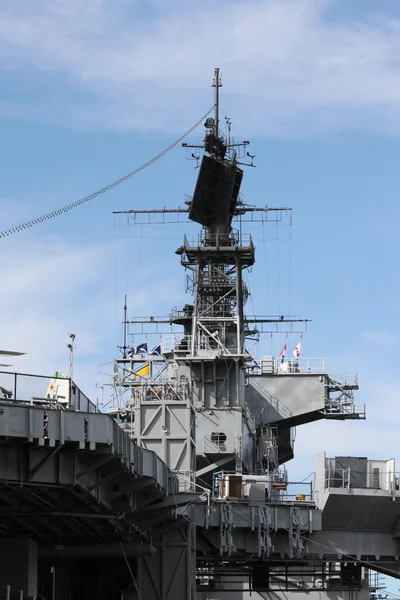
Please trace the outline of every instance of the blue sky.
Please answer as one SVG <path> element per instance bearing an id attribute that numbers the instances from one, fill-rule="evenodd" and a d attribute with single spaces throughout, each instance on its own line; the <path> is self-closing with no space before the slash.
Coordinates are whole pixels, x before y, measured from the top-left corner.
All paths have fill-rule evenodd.
<path id="1" fill-rule="evenodd" d="M 287 312 L 289 308 L 289 256 L 291 251 L 290 311 L 313 320 L 303 341 L 302 356 L 324 356 L 333 373 L 357 371 L 360 377 L 359 401 L 367 403 L 368 421 L 357 423 L 316 423 L 297 430 L 297 456 L 290 469 L 294 477 L 306 476 L 313 469 L 312 456 L 325 448 L 329 455 L 359 455 L 385 459 L 397 455 L 400 399 L 398 379 L 398 261 L 400 94 L 400 4 L 395 0 L 269 0 L 257 0 L 190 3 L 179 0 L 122 0 L 113 3 L 100 0 L 44 0 L 38 5 L 25 0 L 3 0 L 0 9 L 0 210 L 2 230 L 69 203 L 107 184 L 155 155 L 199 119 L 212 104 L 211 80 L 216 65 L 223 73 L 222 114 L 233 118 L 235 136 L 250 140 L 258 168 L 246 171 L 242 191 L 246 203 L 293 206 L 293 227 L 281 227 L 277 244 L 275 227 L 253 229 L 259 259 L 249 279 L 255 312 Z M 165 158 L 119 188 L 59 218 L 0 241 L 2 250 L 1 345 L 29 352 L 14 365 L 23 371 L 47 373 L 67 368 L 66 336 L 71 330 L 77 334 L 76 375 L 83 388 L 96 396 L 95 384 L 104 382 L 99 365 L 112 360 L 119 340 L 123 293 L 129 291 L 130 314 L 167 314 L 171 306 L 184 304 L 184 274 L 173 251 L 180 245 L 185 227 L 134 229 L 114 228 L 113 209 L 183 205 L 185 193 L 192 192 L 197 174 L 178 147 Z M 279 352 L 283 339 L 265 340 L 259 352 Z M 294 335 L 290 347 L 299 341 Z"/>

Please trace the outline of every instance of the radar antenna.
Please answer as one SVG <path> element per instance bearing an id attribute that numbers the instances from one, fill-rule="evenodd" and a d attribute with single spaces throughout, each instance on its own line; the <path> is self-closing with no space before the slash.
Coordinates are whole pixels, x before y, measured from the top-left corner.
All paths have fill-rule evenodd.
<path id="1" fill-rule="evenodd" d="M 246 140 L 239 142 L 235 142 L 231 137 L 231 119 L 225 117 L 226 124 L 228 129 L 228 135 L 224 136 L 220 131 L 219 126 L 219 116 L 220 108 L 219 103 L 220 99 L 219 94 L 219 90 L 222 86 L 222 80 L 221 73 L 219 68 L 215 68 L 212 86 L 215 90 L 214 97 L 214 116 L 206 118 L 204 125 L 206 129 L 205 137 L 202 143 L 182 143 L 182 146 L 187 149 L 200 149 L 206 152 L 213 159 L 221 161 L 227 160 L 236 166 L 239 165 L 243 166 L 256 167 L 253 163 L 254 155 L 253 156 L 246 152 L 246 148 L 250 142 Z M 196 169 L 198 166 L 199 156 L 191 151 L 186 157 L 192 160 L 196 160 Z M 247 159 L 248 156 L 252 162 L 239 162 L 239 159 Z"/>
<path id="2" fill-rule="evenodd" d="M 215 98 L 214 113 L 215 117 L 214 132 L 217 137 L 219 133 L 219 88 L 222 87 L 222 80 L 219 68 L 215 68 L 214 75 L 213 83 L 212 85 L 215 89 Z"/>

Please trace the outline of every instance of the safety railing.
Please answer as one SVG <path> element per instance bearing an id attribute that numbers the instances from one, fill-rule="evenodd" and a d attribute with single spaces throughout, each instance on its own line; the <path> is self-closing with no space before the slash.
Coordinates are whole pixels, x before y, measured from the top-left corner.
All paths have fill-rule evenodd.
<path id="1" fill-rule="evenodd" d="M 0 600 L 40 600 L 44 596 L 29 596 L 25 594 L 23 590 L 17 590 L 8 585 L 4 587 L 0 587 Z"/>
<path id="2" fill-rule="evenodd" d="M 256 429 L 256 420 L 250 410 L 247 403 L 245 403 L 243 415 L 251 431 L 255 433 Z"/>
<path id="3" fill-rule="evenodd" d="M 383 471 L 378 468 L 371 471 L 360 471 L 350 468 L 340 469 L 328 467 L 325 471 L 325 489 L 333 488 L 346 489 L 366 489 L 387 491 L 392 494 L 400 495 L 400 474 L 392 471 Z"/>
<path id="4" fill-rule="evenodd" d="M 161 337 L 161 347 L 162 353 L 174 352 L 176 356 L 182 355 L 184 356 L 191 353 L 192 343 L 192 336 L 187 336 L 180 334 L 173 334 L 166 336 Z M 212 337 L 204 333 L 205 334 L 200 334 L 196 340 L 196 354 L 201 355 L 205 353 L 209 354 L 211 351 L 216 355 L 221 352 L 221 347 Z"/>
<path id="5" fill-rule="evenodd" d="M 292 415 L 292 411 L 281 401 L 277 398 L 271 395 L 259 382 L 256 377 L 251 379 L 251 384 L 268 403 L 271 406 L 284 418 L 290 418 Z M 266 406 L 261 410 L 260 417 L 263 421 L 263 415 L 268 406 Z"/>
<path id="6" fill-rule="evenodd" d="M 240 437 L 232 435 L 227 435 L 220 433 L 212 433 L 212 434 L 204 436 L 204 454 L 231 454 L 235 453 L 237 449 L 240 444 Z"/>
<path id="7" fill-rule="evenodd" d="M 312 357 L 310 358 L 303 358 L 283 360 L 279 359 L 280 358 L 275 359 L 275 372 L 278 374 L 319 374 L 327 372 L 325 359 L 321 356 L 316 358 Z"/>
<path id="8" fill-rule="evenodd" d="M 193 307 L 190 307 L 190 310 L 188 309 L 177 307 L 173 307 L 171 310 L 169 317 L 170 317 L 171 321 L 174 319 L 186 317 L 191 317 L 193 314 Z"/>
<path id="9" fill-rule="evenodd" d="M 292 482 L 288 481 L 286 485 L 287 487 L 280 492 L 280 501 L 287 502 L 305 502 L 309 503 L 313 501 L 313 482 Z M 273 490 L 273 483 L 272 488 Z"/>
<path id="10" fill-rule="evenodd" d="M 190 400 L 190 394 L 188 382 L 173 382 L 164 378 L 157 378 L 150 381 L 144 380 L 137 382 L 133 381 L 131 394 L 126 406 L 134 408 L 138 406 L 140 402 L 149 401 L 157 401 L 161 402 L 176 401 L 180 401 L 185 402 Z"/>
<path id="11" fill-rule="evenodd" d="M 212 274 L 208 272 L 203 273 L 199 281 L 199 285 L 202 286 L 235 287 L 236 283 L 236 277 L 232 275 L 228 275 L 222 274 L 218 270 L 217 274 Z"/>
<path id="12" fill-rule="evenodd" d="M 23 590 L 16 590 L 11 589 L 11 586 L 7 586 L 3 588 L 0 588 L 0 600 L 36 600 L 36 596 L 29 596 L 29 597 L 25 595 Z"/>
<path id="13" fill-rule="evenodd" d="M 99 412 L 97 407 L 89 399 L 68 377 L 57 372 L 51 376 L 45 376 L 29 374 L 13 373 L 6 371 L 0 371 L 0 401 L 5 402 L 21 402 L 33 405 L 47 405 L 52 408 L 57 408 L 72 409 L 81 412 Z"/>
<path id="14" fill-rule="evenodd" d="M 187 336 L 177 333 L 176 334 L 172 334 L 161 337 L 161 349 L 162 353 L 167 353 L 173 350 L 177 353 L 186 353 L 190 351 L 191 347 L 191 342 L 192 336 Z"/>
<path id="15" fill-rule="evenodd" d="M 249 374 L 259 375 L 288 374 L 327 374 L 327 369 L 325 359 L 322 357 L 317 357 L 293 359 L 282 359 L 271 356 L 266 356 L 261 359 L 261 364 L 251 365 L 248 369 Z"/>
<path id="16" fill-rule="evenodd" d="M 355 404 L 352 398 L 348 398 L 346 399 L 342 399 L 337 401 L 333 400 L 327 400 L 325 404 L 325 414 L 334 416 L 335 415 L 358 415 L 360 419 L 366 419 L 366 405 L 362 403 Z"/>
<path id="17" fill-rule="evenodd" d="M 336 384 L 340 387 L 346 388 L 347 387 L 358 387 L 358 374 L 353 372 L 354 373 L 346 373 L 331 375 L 330 373 L 329 378 L 331 383 Z"/>
<path id="18" fill-rule="evenodd" d="M 207 247 L 214 248 L 212 247 L 224 248 L 247 247 L 254 248 L 252 237 L 250 234 L 240 234 L 240 232 L 236 231 L 229 234 L 209 234 L 205 235 L 204 232 L 197 235 L 184 235 L 184 248 L 188 249 L 200 247 Z"/>
<path id="19" fill-rule="evenodd" d="M 175 489 L 172 490 L 175 494 L 177 491 L 187 493 L 192 493 L 196 492 L 197 487 L 196 482 L 195 471 L 181 471 L 171 470 L 171 472 L 175 478 Z"/>
<path id="20" fill-rule="evenodd" d="M 368 587 L 371 593 L 378 590 L 382 590 L 386 589 L 386 580 L 385 576 L 381 573 L 375 571 L 369 570 L 368 573 Z M 377 598 L 377 596 L 374 597 Z"/>

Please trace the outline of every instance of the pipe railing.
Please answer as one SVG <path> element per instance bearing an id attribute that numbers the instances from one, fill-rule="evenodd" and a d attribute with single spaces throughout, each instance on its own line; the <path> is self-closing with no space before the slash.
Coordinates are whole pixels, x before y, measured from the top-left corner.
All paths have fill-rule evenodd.
<path id="1" fill-rule="evenodd" d="M 96 405 L 90 401 L 88 397 L 75 385 L 68 376 L 55 372 L 54 375 L 47 376 L 19 373 L 14 373 L 7 371 L 0 371 L 0 401 L 7 402 L 15 402 L 33 405 L 46 405 L 52 408 L 58 408 L 71 409 L 81 412 L 87 412 L 94 413 L 99 411 Z"/>
<path id="2" fill-rule="evenodd" d="M 350 492 L 350 489 L 358 489 L 381 490 L 400 495 L 400 473 L 392 471 L 383 471 L 379 469 L 372 471 L 359 471 L 349 468 L 340 469 L 333 467 L 328 467 L 325 471 L 325 489 L 346 489 Z"/>

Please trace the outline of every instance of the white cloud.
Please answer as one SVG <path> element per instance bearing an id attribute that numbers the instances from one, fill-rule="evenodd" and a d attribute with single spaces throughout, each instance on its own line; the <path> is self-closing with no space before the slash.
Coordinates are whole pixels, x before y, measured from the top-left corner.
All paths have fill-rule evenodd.
<path id="1" fill-rule="evenodd" d="M 158 275 L 154 277 L 156 267 L 138 262 L 123 265 L 123 260 L 126 256 L 126 246 L 106 242 L 92 243 L 56 236 L 50 236 L 34 239 L 26 233 L 23 240 L 18 236 L 8 238 L 1 241 L 3 252 L 0 303 L 0 349 L 27 352 L 26 356 L 18 357 L 0 356 L 0 363 L 13 364 L 9 371 L 47 375 L 55 371 L 68 372 L 69 354 L 66 344 L 69 332 L 76 333 L 76 344 L 74 373 L 77 385 L 92 398 L 99 394 L 95 384 L 108 381 L 99 371 L 112 373 L 112 366 L 98 366 L 112 360 L 118 354 L 117 345 L 122 344 L 123 295 L 122 284 L 128 295 L 128 319 L 135 313 L 141 315 L 158 314 L 183 299 L 183 287 L 177 283 L 174 273 L 164 271 L 160 260 Z M 7 376 L 0 375 L 0 385 L 6 386 Z M 126 278 L 127 269 L 134 272 L 135 278 Z M 139 268 L 140 277 L 135 276 Z"/>
<path id="2" fill-rule="evenodd" d="M 103 0 L 88 0 L 84 3 L 70 0 L 46 0 L 34 5 L 26 0 L 12 0 L 0 9 L 0 37 L 3 68 L 14 71 L 29 69 L 36 73 L 37 83 L 55 84 L 49 101 L 42 97 L 39 104 L 50 104 L 51 118 L 57 119 L 57 106 L 65 119 L 66 109 L 70 119 L 94 126 L 172 129 L 181 130 L 211 105 L 209 83 L 214 66 L 221 66 L 225 77 L 226 104 L 235 120 L 246 122 L 246 130 L 275 133 L 364 128 L 396 133 L 400 133 L 400 80 L 399 76 L 400 20 L 381 17 L 362 22 L 339 23 L 327 20 L 325 8 L 335 0 L 256 0 L 216 3 L 209 0 L 197 5 L 179 0 L 168 3 L 168 9 L 160 2 L 128 2 L 110 3 Z M 68 92 L 60 92 L 60 82 L 67 86 Z M 90 95 L 82 105 L 82 94 Z M 32 116 L 32 108 L 28 104 L 25 108 Z"/>
<path id="3" fill-rule="evenodd" d="M 366 403 L 367 421 L 319 421 L 299 427 L 296 432 L 295 453 L 295 459 L 286 466 L 291 476 L 296 475 L 297 478 L 304 477 L 312 470 L 313 458 L 316 454 L 325 451 L 328 457 L 343 456 L 364 456 L 370 459 L 380 459 L 385 460 L 396 457 L 398 471 L 400 467 L 398 449 L 398 433 L 400 426 L 400 386 L 395 382 L 390 383 L 390 375 L 380 370 L 379 375 L 380 380 L 387 382 L 377 384 L 372 377 L 363 383 L 362 389 L 356 393 L 356 404 Z"/>
<path id="4" fill-rule="evenodd" d="M 101 298 L 96 297 L 96 286 L 101 276 L 102 270 L 108 262 L 108 245 L 86 245 L 48 237 L 37 241 L 14 239 L 3 240 L 2 244 L 7 251 L 7 258 L 2 265 L 2 278 L 3 292 L 0 297 L 1 345 L 3 349 L 21 350 L 27 352 L 27 356 L 16 359 L 12 359 L 16 368 L 42 371 L 64 370 L 68 364 L 68 352 L 65 345 L 68 332 L 77 332 L 77 343 L 81 352 L 92 357 L 97 354 L 102 335 L 98 326 L 101 315 L 93 310 L 94 301 L 99 309 L 106 309 L 109 299 L 107 294 Z"/>

